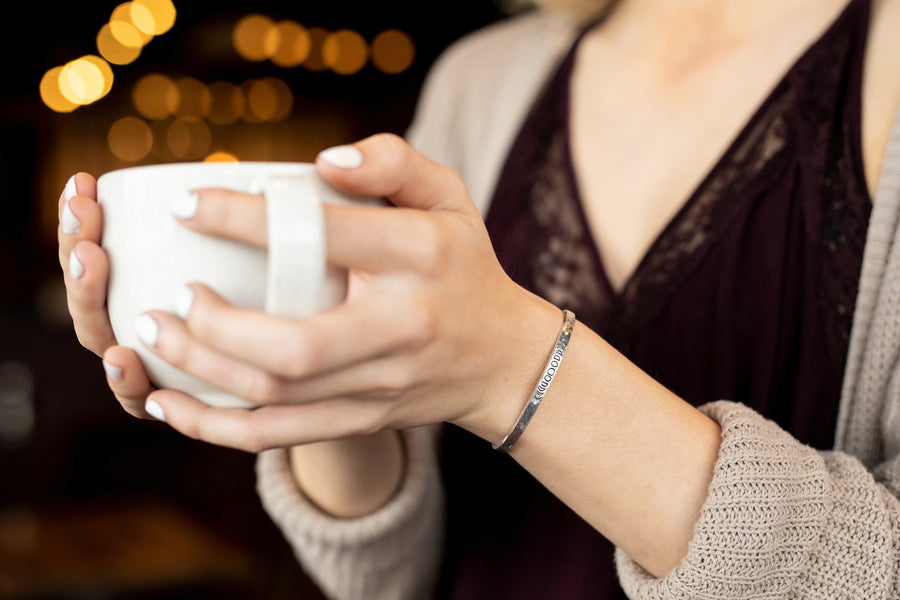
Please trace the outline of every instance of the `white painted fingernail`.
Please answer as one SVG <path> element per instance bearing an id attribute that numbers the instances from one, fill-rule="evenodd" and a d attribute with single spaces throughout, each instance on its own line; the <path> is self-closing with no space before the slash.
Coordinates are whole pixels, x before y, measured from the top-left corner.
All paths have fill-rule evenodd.
<path id="1" fill-rule="evenodd" d="M 195 216 L 198 204 L 198 194 L 194 192 L 190 192 L 186 194 L 176 196 L 172 201 L 170 205 L 171 212 L 177 217 L 183 219 L 190 219 Z"/>
<path id="2" fill-rule="evenodd" d="M 135 321 L 134 326 L 134 330 L 138 338 L 150 347 L 154 347 L 157 343 L 159 331 L 159 326 L 155 319 L 146 314 L 141 314 Z"/>
<path id="3" fill-rule="evenodd" d="M 363 157 L 360 151 L 352 145 L 343 145 L 333 147 L 322 151 L 319 155 L 322 159 L 332 165 L 340 168 L 351 169 L 359 167 L 362 163 Z"/>
<path id="4" fill-rule="evenodd" d="M 74 234 L 78 232 L 80 228 L 80 223 L 71 210 L 68 201 L 63 208 L 61 221 L 62 229 L 65 234 Z"/>
<path id="5" fill-rule="evenodd" d="M 75 252 L 71 251 L 69 258 L 69 272 L 71 277 L 75 279 L 80 279 L 84 274 L 84 267 L 78 258 Z"/>
<path id="6" fill-rule="evenodd" d="M 184 285 L 180 285 L 175 291 L 173 299 L 176 313 L 181 319 L 186 319 L 190 311 L 194 298 L 194 293 L 191 287 Z"/>
<path id="7" fill-rule="evenodd" d="M 102 364 L 105 372 L 110 379 L 114 381 L 122 381 L 122 369 L 109 363 L 103 359 Z"/>
<path id="8" fill-rule="evenodd" d="M 151 416 L 156 419 L 160 421 L 165 422 L 165 414 L 161 406 L 156 402 L 152 400 L 147 400 L 144 407 L 146 412 Z"/>
<path id="9" fill-rule="evenodd" d="M 65 186 L 64 193 L 64 198 L 67 203 L 73 198 L 77 195 L 77 189 L 75 181 L 75 177 L 74 175 L 70 177 Z"/>

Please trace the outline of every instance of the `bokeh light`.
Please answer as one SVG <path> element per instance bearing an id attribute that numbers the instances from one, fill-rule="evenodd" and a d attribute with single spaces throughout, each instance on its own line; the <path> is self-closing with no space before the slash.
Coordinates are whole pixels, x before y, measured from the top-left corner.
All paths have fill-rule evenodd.
<path id="1" fill-rule="evenodd" d="M 326 29 L 319 27 L 312 27 L 307 30 L 310 40 L 310 50 L 306 59 L 303 63 L 303 67 L 311 71 L 318 72 L 327 70 L 328 66 L 325 62 L 322 50 L 325 42 L 331 32 Z"/>
<path id="2" fill-rule="evenodd" d="M 108 140 L 109 148 L 115 156 L 122 160 L 132 162 L 139 161 L 149 154 L 153 144 L 153 137 L 150 127 L 141 119 L 129 116 L 117 120 L 111 127 L 108 133 Z"/>
<path id="3" fill-rule="evenodd" d="M 335 72 L 344 75 L 354 74 L 364 67 L 368 58 L 368 49 L 366 41 L 358 32 L 342 29 L 328 35 L 324 40 L 322 46 L 322 58 L 325 65 Z"/>
<path id="4" fill-rule="evenodd" d="M 113 76 L 111 68 L 105 61 L 95 56 L 90 55 L 68 62 L 59 74 L 58 84 L 61 92 L 66 99 L 78 105 L 84 105 L 92 103 L 100 99 L 111 89 Z"/>
<path id="5" fill-rule="evenodd" d="M 211 103 L 211 96 L 209 91 L 205 84 L 195 78 L 189 77 L 180 77 L 175 82 L 177 87 L 179 102 L 173 114 L 179 117 L 203 117 L 207 115 L 209 111 Z"/>
<path id="6" fill-rule="evenodd" d="M 135 24 L 142 32 L 157 36 L 164 34 L 173 26 L 176 18 L 176 10 L 174 4 L 169 0 L 135 0 L 131 3 L 132 7 L 132 18 Z M 149 13 L 152 24 L 145 17 Z"/>
<path id="7" fill-rule="evenodd" d="M 261 61 L 272 57 L 279 47 L 280 43 L 280 30 L 275 24 L 273 20 L 266 16 L 258 14 L 251 14 L 240 19 L 233 30 L 232 35 L 233 46 L 240 56 L 249 61 Z"/>
<path id="8" fill-rule="evenodd" d="M 212 134 L 207 124 L 201 119 L 194 117 L 182 117 L 173 121 L 168 128 L 166 137 L 169 150 L 178 158 L 190 160 L 201 158 L 209 152 L 212 141 Z"/>
<path id="9" fill-rule="evenodd" d="M 45 105 L 55 112 L 64 113 L 72 112 L 80 105 L 69 100 L 64 96 L 60 87 L 60 77 L 64 68 L 61 66 L 48 70 L 42 78 L 39 87 L 41 98 Z"/>
<path id="10" fill-rule="evenodd" d="M 113 71 L 109 63 L 100 57 L 95 55 L 87 55 L 78 60 L 86 61 L 93 64 L 99 71 L 103 79 L 103 87 L 100 95 L 98 99 L 103 97 L 111 91 L 113 85 L 114 79 Z"/>
<path id="11" fill-rule="evenodd" d="M 109 21 L 110 31 L 113 37 L 123 46 L 140 48 L 144 46 L 152 39 L 152 35 L 142 32 L 135 24 L 133 17 L 132 2 L 127 2 L 118 5 L 113 11 Z M 147 17 L 149 13 L 141 15 L 141 11 L 137 10 L 138 14 L 145 18 Z"/>
<path id="12" fill-rule="evenodd" d="M 234 155 L 230 153 L 223 151 L 217 151 L 210 154 L 203 159 L 203 162 L 239 162 L 238 158 Z"/>
<path id="13" fill-rule="evenodd" d="M 137 111 L 146 118 L 156 120 L 166 119 L 174 114 L 179 105 L 180 94 L 178 88 L 173 80 L 164 75 L 155 73 L 143 76 L 135 85 L 132 91 L 132 101 Z"/>
<path id="14" fill-rule="evenodd" d="M 141 50 L 141 46 L 133 47 L 122 44 L 112 33 L 111 25 L 108 23 L 102 27 L 97 35 L 96 40 L 97 47 L 99 52 L 102 57 L 112 64 L 121 65 L 130 64 L 140 56 Z"/>
<path id="15" fill-rule="evenodd" d="M 387 74 L 396 74 L 406 70 L 412 65 L 415 55 L 415 46 L 410 36 L 401 31 L 392 29 L 384 31 L 377 35 L 372 43 L 372 61 L 376 68 Z"/>
<path id="16" fill-rule="evenodd" d="M 41 80 L 40 87 L 41 97 L 46 105 L 57 112 L 69 112 L 78 106 L 92 103 L 106 95 L 111 89 L 113 82 L 113 73 L 110 64 L 125 65 L 132 63 L 140 56 L 142 48 L 155 36 L 167 32 L 174 24 L 176 13 L 172 0 L 136 0 L 119 4 L 112 12 L 109 21 L 101 27 L 95 38 L 98 51 L 102 57 L 89 55 L 48 71 Z"/>
<path id="17" fill-rule="evenodd" d="M 244 113 L 246 105 L 246 101 L 238 86 L 227 81 L 217 81 L 208 86 L 210 97 L 210 105 L 207 116 L 208 120 L 217 125 L 228 125 L 240 119 Z"/>
<path id="18" fill-rule="evenodd" d="M 293 106 L 293 95 L 288 86 L 278 78 L 263 78 L 247 82 L 241 86 L 247 101 L 248 110 L 244 113 L 244 120 L 250 122 L 280 121 L 289 115 Z"/>
<path id="19" fill-rule="evenodd" d="M 277 32 L 278 46 L 271 56 L 271 61 L 276 65 L 287 68 L 298 66 L 304 62 L 310 53 L 311 39 L 305 27 L 293 21 L 281 21 L 276 26 Z"/>

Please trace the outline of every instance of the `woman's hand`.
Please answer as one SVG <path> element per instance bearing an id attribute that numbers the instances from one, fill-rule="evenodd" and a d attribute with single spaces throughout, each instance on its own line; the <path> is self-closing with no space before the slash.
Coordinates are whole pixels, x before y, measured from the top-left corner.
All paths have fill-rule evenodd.
<path id="1" fill-rule="evenodd" d="M 326 206 L 327 260 L 350 271 L 348 297 L 341 305 L 306 319 L 279 318 L 229 305 L 211 289 L 194 283 L 183 296 L 181 316 L 155 311 L 149 313 L 158 327 L 148 345 L 168 363 L 254 403 L 256 410 L 212 408 L 180 392 L 162 389 L 149 395 L 147 408 L 186 435 L 214 443 L 254 451 L 450 420 L 492 441 L 502 438 L 524 404 L 561 324 L 561 312 L 512 283 L 498 264 L 482 220 L 457 174 L 419 154 L 394 135 L 380 135 L 324 153 L 317 162 L 321 176 L 337 187 L 350 193 L 388 198 L 394 208 Z M 195 214 L 182 223 L 205 234 L 227 237 L 262 246 L 266 244 L 265 208 L 262 197 L 221 190 L 201 190 Z"/>
<path id="2" fill-rule="evenodd" d="M 133 350 L 117 345 L 107 313 L 106 300 L 109 266 L 107 256 L 99 246 L 102 227 L 102 213 L 96 201 L 96 179 L 85 173 L 78 173 L 70 179 L 60 197 L 58 207 L 60 224 L 58 228 L 59 257 L 67 292 L 67 300 L 77 336 L 83 346 L 102 357 L 109 385 L 126 412 L 140 418 L 150 418 L 144 409 L 146 397 L 153 389 L 138 356 Z"/>

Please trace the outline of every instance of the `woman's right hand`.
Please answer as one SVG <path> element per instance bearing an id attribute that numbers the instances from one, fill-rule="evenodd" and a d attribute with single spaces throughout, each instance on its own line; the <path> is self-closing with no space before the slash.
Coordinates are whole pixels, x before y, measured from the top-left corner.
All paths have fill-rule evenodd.
<path id="1" fill-rule="evenodd" d="M 96 179 L 87 173 L 78 173 L 70 178 L 59 200 L 58 213 L 60 223 L 58 229 L 59 257 L 66 287 L 68 308 L 73 320 L 76 334 L 81 344 L 102 358 L 109 386 L 124 409 L 131 415 L 141 418 L 151 418 L 144 409 L 145 398 L 154 388 L 151 384 L 139 358 L 133 350 L 117 345 L 107 312 L 106 298 L 109 269 L 109 262 L 105 253 L 99 246 L 102 228 L 102 212 L 96 200 Z"/>

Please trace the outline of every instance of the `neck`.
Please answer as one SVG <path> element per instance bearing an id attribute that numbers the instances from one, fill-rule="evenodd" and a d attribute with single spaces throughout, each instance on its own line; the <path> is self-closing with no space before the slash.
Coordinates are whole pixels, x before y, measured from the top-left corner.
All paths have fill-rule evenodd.
<path id="1" fill-rule="evenodd" d="M 794 17 L 792 11 L 803 10 L 803 4 L 819 0 L 784 0 L 777 2 L 757 0 L 623 0 L 617 0 L 603 26 L 596 29 L 590 37 L 603 44 L 609 43 L 625 56 L 641 56 L 652 58 L 652 63 L 678 71 L 682 67 L 729 49 L 777 29 L 778 23 Z"/>

